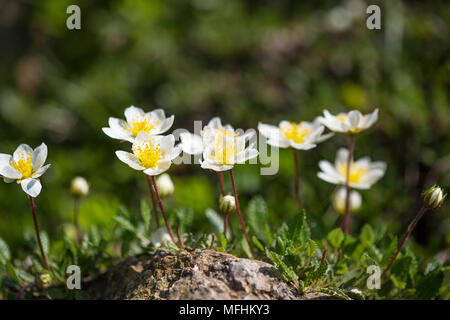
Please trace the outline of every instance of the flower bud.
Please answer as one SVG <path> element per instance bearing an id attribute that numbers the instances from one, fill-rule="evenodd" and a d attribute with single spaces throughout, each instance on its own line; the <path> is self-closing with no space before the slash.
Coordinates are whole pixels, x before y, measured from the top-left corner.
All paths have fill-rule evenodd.
<path id="1" fill-rule="evenodd" d="M 72 194 L 76 197 L 86 196 L 89 192 L 89 185 L 85 178 L 81 177 L 76 177 L 72 180 L 70 190 Z"/>
<path id="2" fill-rule="evenodd" d="M 435 185 L 423 193 L 423 197 L 424 205 L 426 208 L 433 209 L 439 208 L 443 203 L 447 195 L 448 194 L 444 194 L 443 190 L 439 187 Z"/>
<path id="3" fill-rule="evenodd" d="M 151 234 L 151 241 L 155 247 L 159 247 L 169 241 L 171 241 L 171 239 L 164 227 L 161 227 Z"/>
<path id="4" fill-rule="evenodd" d="M 335 211 L 342 215 L 346 214 L 345 213 L 346 197 L 346 188 L 342 187 L 334 194 L 332 202 Z M 350 210 L 352 213 L 356 213 L 361 207 L 362 202 L 362 198 L 360 194 L 356 191 L 352 190 L 350 193 Z"/>
<path id="5" fill-rule="evenodd" d="M 174 192 L 174 185 L 169 175 L 167 174 L 163 174 L 156 179 L 156 183 L 160 197 L 163 198 L 171 196 Z"/>
<path id="6" fill-rule="evenodd" d="M 219 208 L 220 210 L 224 215 L 232 213 L 236 208 L 235 200 L 234 196 L 228 195 L 222 196 L 221 194 L 219 201 Z"/>
<path id="7" fill-rule="evenodd" d="M 50 286 L 52 279 L 49 273 L 44 273 L 39 276 L 39 281 L 42 286 L 42 287 L 46 288 Z"/>

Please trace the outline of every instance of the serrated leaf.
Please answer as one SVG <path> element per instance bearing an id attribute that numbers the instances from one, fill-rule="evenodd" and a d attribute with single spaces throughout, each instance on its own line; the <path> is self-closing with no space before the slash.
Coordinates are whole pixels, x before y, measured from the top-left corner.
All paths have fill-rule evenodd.
<path id="1" fill-rule="evenodd" d="M 319 280 L 324 277 L 328 268 L 328 263 L 325 259 L 319 266 L 316 270 L 312 271 L 309 273 L 305 282 L 308 283 Z"/>
<path id="2" fill-rule="evenodd" d="M 382 266 L 386 266 L 389 263 L 396 251 L 398 246 L 398 240 L 396 236 L 390 241 L 389 245 L 385 250 L 381 263 Z"/>
<path id="3" fill-rule="evenodd" d="M 8 261 L 11 259 L 10 251 L 8 246 L 5 241 L 1 238 L 0 239 L 0 263 L 4 265 Z"/>
<path id="4" fill-rule="evenodd" d="M 296 244 L 301 244 L 306 243 L 306 241 L 310 240 L 311 234 L 311 232 L 307 222 L 306 211 L 303 209 L 298 216 L 296 220 L 295 226 L 292 233 L 291 238 L 295 245 Z"/>
<path id="5" fill-rule="evenodd" d="M 420 282 L 416 289 L 417 295 L 419 299 L 429 300 L 435 297 L 438 293 L 443 281 L 444 277 L 444 273 L 439 269 L 431 272 L 424 277 Z"/>
<path id="6" fill-rule="evenodd" d="M 268 210 L 267 205 L 264 199 L 260 196 L 256 196 L 250 200 L 248 207 L 248 223 L 254 234 L 259 238 L 267 242 L 266 236 L 266 232 L 265 227 L 268 223 Z"/>
<path id="7" fill-rule="evenodd" d="M 264 247 L 260 241 L 255 237 L 257 236 L 252 236 L 252 241 L 258 249 L 264 252 Z"/>
<path id="8" fill-rule="evenodd" d="M 361 242 L 365 245 L 368 245 L 374 243 L 374 233 L 372 228 L 369 224 L 365 224 L 362 229 L 360 234 L 360 238 Z"/>
<path id="9" fill-rule="evenodd" d="M 268 251 L 266 254 L 272 262 L 278 271 L 280 275 L 285 281 L 289 281 L 293 280 L 297 281 L 298 277 L 291 267 L 287 266 L 282 260 L 280 256 L 276 253 L 272 251 Z"/>
<path id="10" fill-rule="evenodd" d="M 147 202 L 143 199 L 141 200 L 140 211 L 145 227 L 145 231 L 149 231 L 151 218 L 151 210 Z"/>
<path id="11" fill-rule="evenodd" d="M 333 247 L 337 248 L 341 245 L 345 238 L 345 236 L 341 228 L 336 228 L 334 229 L 328 233 L 327 237 L 328 241 Z"/>
<path id="12" fill-rule="evenodd" d="M 207 210 L 206 208 L 205 214 L 208 220 L 212 226 L 214 230 L 214 232 L 218 234 L 223 233 L 223 218 L 214 210 L 210 208 L 208 208 Z"/>
<path id="13" fill-rule="evenodd" d="M 136 233 L 136 230 L 133 224 L 128 220 L 125 217 L 121 216 L 115 216 L 114 219 L 123 229 L 130 231 L 134 233 Z"/>

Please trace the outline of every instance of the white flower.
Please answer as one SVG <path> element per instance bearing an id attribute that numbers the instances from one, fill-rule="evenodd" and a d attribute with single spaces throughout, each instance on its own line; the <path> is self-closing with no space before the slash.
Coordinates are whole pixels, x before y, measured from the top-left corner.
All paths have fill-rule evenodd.
<path id="1" fill-rule="evenodd" d="M 170 241 L 171 241 L 171 239 L 165 228 L 161 227 L 151 234 L 151 241 L 155 247 L 159 247 L 164 244 Z"/>
<path id="2" fill-rule="evenodd" d="M 89 192 L 89 185 L 86 179 L 80 176 L 76 177 L 72 180 L 70 190 L 72 194 L 73 195 L 77 197 L 86 196 Z"/>
<path id="3" fill-rule="evenodd" d="M 252 138 L 256 134 L 253 132 L 238 137 L 237 134 L 229 135 L 230 132 L 225 130 L 221 132 L 211 132 L 205 132 L 206 140 L 211 140 L 204 150 L 203 155 L 203 161 L 201 161 L 201 167 L 205 169 L 211 169 L 215 171 L 224 171 L 232 169 L 237 164 L 244 164 L 247 160 L 252 159 L 258 156 L 258 152 L 255 147 L 256 143 L 253 142 L 246 146 L 247 140 Z"/>
<path id="4" fill-rule="evenodd" d="M 350 187 L 360 189 L 368 189 L 384 175 L 386 168 L 386 163 L 380 161 L 376 162 L 371 162 L 369 157 L 364 157 L 355 162 L 351 161 L 349 177 L 349 183 Z M 343 148 L 338 150 L 334 167 L 330 162 L 323 160 L 319 162 L 319 166 L 322 171 L 317 174 L 319 178 L 330 183 L 345 185 L 347 173 L 347 164 L 348 150 Z"/>
<path id="5" fill-rule="evenodd" d="M 426 191 L 424 192 L 423 196 L 424 204 L 427 208 L 434 209 L 440 207 L 443 203 L 447 195 L 444 192 L 441 188 L 435 185 Z"/>
<path id="6" fill-rule="evenodd" d="M 164 198 L 170 196 L 174 193 L 174 185 L 169 175 L 165 173 L 156 179 L 156 183 L 159 194 L 161 198 Z"/>
<path id="7" fill-rule="evenodd" d="M 345 187 L 342 187 L 334 194 L 332 203 L 335 210 L 340 214 L 344 215 L 345 213 L 346 191 Z M 350 193 L 350 210 L 352 213 L 356 213 L 361 207 L 362 202 L 362 198 L 360 194 L 356 191 L 352 190 Z"/>
<path id="8" fill-rule="evenodd" d="M 324 117 L 319 117 L 318 120 L 332 131 L 336 132 L 354 134 L 358 133 L 370 127 L 377 121 L 378 117 L 378 109 L 376 109 L 371 113 L 363 116 L 359 110 L 353 110 L 347 113 L 340 113 L 335 116 L 329 113 L 328 110 L 324 110 Z"/>
<path id="9" fill-rule="evenodd" d="M 181 144 L 184 152 L 191 154 L 203 154 L 203 159 L 201 163 L 202 168 L 207 169 L 211 169 L 217 171 L 224 171 L 233 168 L 234 164 L 242 163 L 257 156 L 258 152 L 255 148 L 255 142 L 246 147 L 247 141 L 255 137 L 255 131 L 250 131 L 242 134 L 236 130 L 230 125 L 222 125 L 220 118 L 214 117 L 203 129 L 200 136 L 186 132 L 180 134 Z"/>
<path id="10" fill-rule="evenodd" d="M 193 155 L 202 154 L 206 146 L 214 141 L 214 134 L 220 134 L 225 135 L 234 136 L 236 133 L 232 126 L 228 124 L 223 126 L 219 117 L 213 117 L 209 122 L 201 131 L 200 135 L 192 134 L 188 132 L 184 132 L 180 134 L 181 144 L 184 152 Z"/>
<path id="11" fill-rule="evenodd" d="M 268 138 L 267 143 L 273 147 L 286 148 L 291 147 L 300 150 L 308 150 L 317 146 L 315 145 L 333 136 L 333 133 L 322 135 L 325 127 L 319 123 L 316 119 L 314 122 L 309 122 L 303 121 L 299 123 L 285 121 L 281 121 L 278 127 L 271 125 L 260 123 L 258 125 L 259 132 L 264 136 Z"/>
<path id="12" fill-rule="evenodd" d="M 130 105 L 124 112 L 126 119 L 126 121 L 119 119 L 113 117 L 109 118 L 109 127 L 107 127 L 102 129 L 105 134 L 114 139 L 125 140 L 133 143 L 140 132 L 145 132 L 151 135 L 159 135 L 169 130 L 173 123 L 174 119 L 173 115 L 168 118 L 166 118 L 164 110 L 160 109 L 157 109 L 150 112 L 146 113 L 141 109 Z"/>
<path id="13" fill-rule="evenodd" d="M 5 182 L 10 183 L 14 181 L 21 184 L 23 191 L 32 197 L 36 197 L 41 193 L 42 186 L 38 178 L 44 174 L 50 166 L 50 164 L 44 165 L 48 153 L 47 146 L 43 143 L 33 150 L 30 146 L 21 143 L 12 156 L 7 154 L 0 154 L 0 174 L 4 179 Z"/>
<path id="14" fill-rule="evenodd" d="M 117 157 L 123 162 L 127 164 L 132 168 L 136 170 L 144 171 L 145 174 L 152 176 L 158 175 L 169 169 L 173 159 L 179 155 L 181 151 L 181 147 L 177 146 L 174 146 L 175 140 L 174 135 L 160 136 L 153 136 L 146 132 L 140 132 L 137 136 L 132 146 L 132 153 L 121 151 L 116 151 Z"/>

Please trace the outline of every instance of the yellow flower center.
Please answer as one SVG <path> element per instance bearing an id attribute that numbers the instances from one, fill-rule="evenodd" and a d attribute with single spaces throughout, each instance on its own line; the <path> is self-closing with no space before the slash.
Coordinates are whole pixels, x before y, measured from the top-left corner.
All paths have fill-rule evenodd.
<path id="1" fill-rule="evenodd" d="M 32 175 L 32 160 L 31 153 L 28 153 L 25 155 L 22 154 L 20 159 L 17 161 L 12 160 L 12 167 L 21 173 L 24 179 L 30 178 Z"/>
<path id="2" fill-rule="evenodd" d="M 302 121 L 298 124 L 293 122 L 290 122 L 290 123 L 280 128 L 280 129 L 284 134 L 286 139 L 291 140 L 295 143 L 303 143 L 306 136 L 307 136 L 311 133 L 312 129 L 311 127 L 307 126 L 306 127 Z"/>
<path id="3" fill-rule="evenodd" d="M 136 137 L 139 133 L 143 131 L 148 133 L 160 122 L 157 120 L 153 120 L 148 118 L 144 118 L 142 119 L 137 119 L 130 124 L 129 123 L 126 125 L 126 129 L 130 132 L 132 133 L 133 137 Z"/>
<path id="4" fill-rule="evenodd" d="M 358 183 L 363 175 L 367 173 L 369 170 L 369 168 L 361 165 L 355 165 L 353 161 L 350 166 L 349 181 L 351 183 Z M 345 163 L 341 163 L 337 168 L 339 173 L 345 177 L 347 177 L 347 164 Z"/>
<path id="5" fill-rule="evenodd" d="M 347 114 L 340 114 L 336 117 L 337 119 L 338 120 L 342 122 L 345 122 L 347 118 Z"/>
<path id="6" fill-rule="evenodd" d="M 237 151 L 235 142 L 230 142 L 230 140 L 227 140 L 223 142 L 216 142 L 213 153 L 210 155 L 210 159 L 214 160 L 216 163 L 224 165 L 233 165 L 232 160 L 233 157 L 237 155 Z"/>
<path id="7" fill-rule="evenodd" d="M 146 168 L 154 168 L 158 163 L 161 158 L 166 152 L 160 148 L 160 144 L 153 144 L 149 141 L 142 145 L 136 145 L 132 147 L 133 152 L 140 161 L 140 165 Z"/>

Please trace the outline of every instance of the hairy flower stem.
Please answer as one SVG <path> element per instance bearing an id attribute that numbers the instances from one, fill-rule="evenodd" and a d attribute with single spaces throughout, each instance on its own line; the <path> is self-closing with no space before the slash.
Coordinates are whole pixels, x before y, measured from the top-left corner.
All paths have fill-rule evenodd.
<path id="1" fill-rule="evenodd" d="M 47 261 L 43 248 L 40 236 L 39 228 L 37 220 L 35 207 L 34 198 L 30 196 L 28 196 L 30 200 L 31 209 L 33 218 L 34 225 L 36 233 L 36 236 L 40 250 L 44 265 L 47 270 L 51 270 L 47 262 Z"/>
<path id="2" fill-rule="evenodd" d="M 423 205 L 422 207 L 408 227 L 407 231 L 406 231 L 401 240 L 395 253 L 390 261 L 382 273 L 380 278 L 382 278 L 390 268 L 394 262 L 405 243 L 411 233 L 420 219 L 427 210 Z"/>
<path id="3" fill-rule="evenodd" d="M 227 215 L 224 215 L 224 226 L 223 233 L 226 238 L 227 232 L 227 223 L 229 216 L 229 214 L 225 214 Z"/>
<path id="4" fill-rule="evenodd" d="M 152 185 L 150 178 L 150 176 L 146 175 L 149 191 L 151 200 L 152 200 L 154 218 L 156 222 L 158 229 L 160 226 L 159 215 L 157 209 L 156 201 L 154 195 L 154 193 Z"/>
<path id="5" fill-rule="evenodd" d="M 176 227 L 175 226 L 177 236 L 179 243 L 181 249 L 184 249 L 184 244 L 179 230 L 179 226 L 177 224 Z"/>
<path id="6" fill-rule="evenodd" d="M 292 149 L 293 153 L 294 166 L 295 172 L 295 193 L 297 204 L 297 205 L 299 212 L 302 208 L 302 203 L 300 193 L 300 189 L 299 172 L 298 161 L 297 157 L 297 153 L 296 149 Z"/>
<path id="7" fill-rule="evenodd" d="M 248 235 L 246 229 L 245 223 L 241 214 L 238 198 L 236 190 L 234 178 L 233 169 L 230 169 L 229 172 L 234 195 L 236 204 L 236 210 L 238 214 L 239 220 L 243 231 L 247 242 L 251 251 L 251 253 L 253 257 L 255 256 L 252 244 L 251 243 Z"/>
<path id="8" fill-rule="evenodd" d="M 355 140 L 354 134 L 350 134 L 349 137 L 349 141 L 348 156 L 347 163 L 346 182 L 345 186 L 346 188 L 345 211 L 345 213 L 343 221 L 343 230 L 346 234 L 350 234 L 351 228 L 351 223 L 350 198 L 350 180 L 349 182 L 350 176 L 350 168 L 353 156 Z"/>
<path id="9" fill-rule="evenodd" d="M 173 243 L 176 244 L 178 244 L 177 243 L 171 229 L 169 224 L 164 210 L 162 204 L 159 194 L 154 176 L 151 176 L 151 178 L 155 192 L 158 203 L 167 229 Z"/>
<path id="10" fill-rule="evenodd" d="M 74 197 L 74 225 L 76 230 L 77 242 L 80 247 L 82 244 L 82 236 L 80 227 L 79 222 L 80 201 L 80 198 L 78 197 Z"/>

